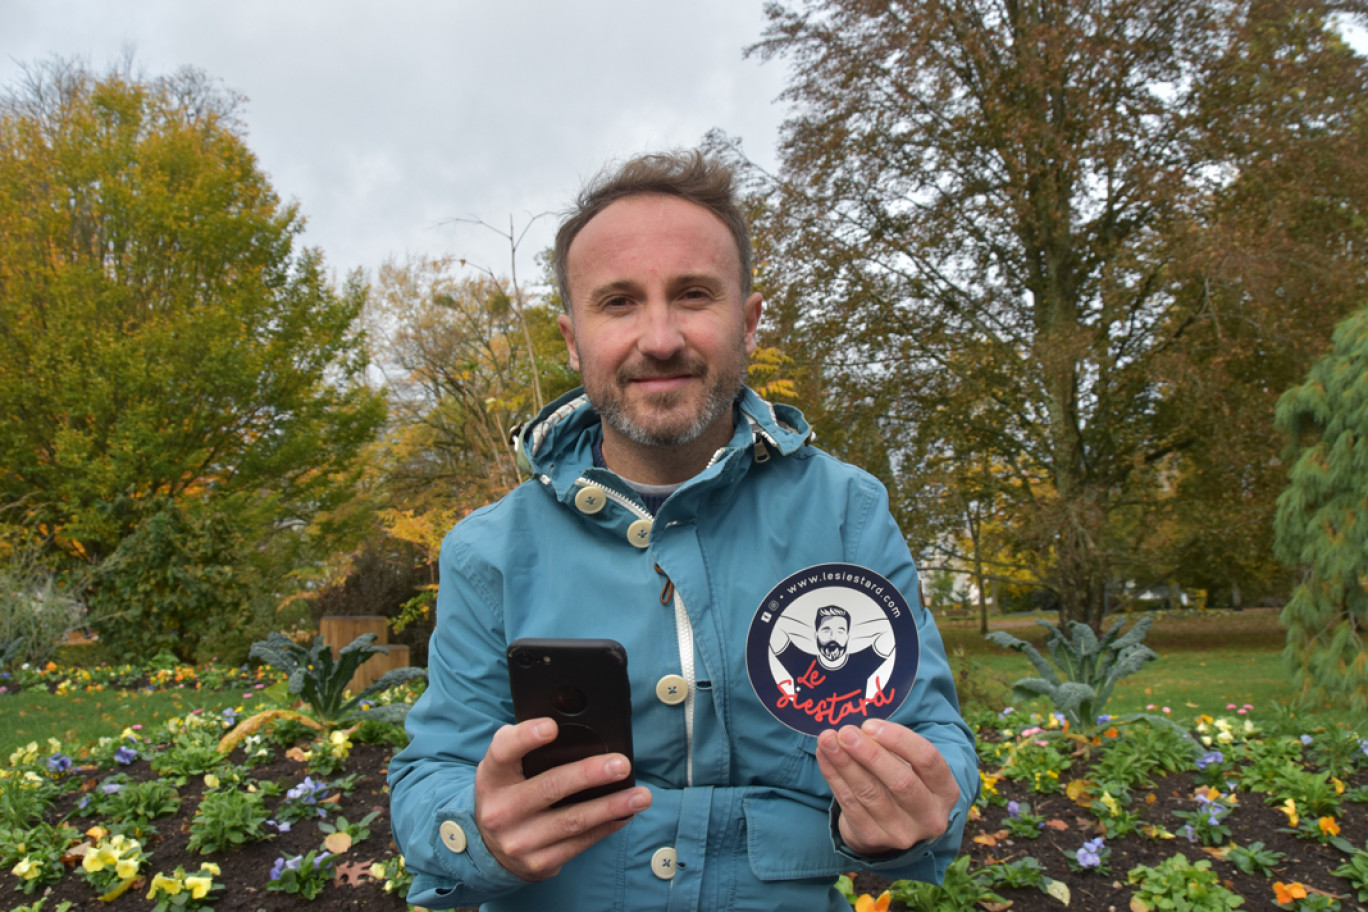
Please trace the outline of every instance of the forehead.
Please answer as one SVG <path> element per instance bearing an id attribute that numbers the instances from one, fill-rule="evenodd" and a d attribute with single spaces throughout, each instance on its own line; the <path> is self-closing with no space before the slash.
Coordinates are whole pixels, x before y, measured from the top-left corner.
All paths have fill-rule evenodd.
<path id="1" fill-rule="evenodd" d="M 570 244 L 566 259 L 568 277 L 572 288 L 586 282 L 593 286 L 612 281 L 648 281 L 653 278 L 667 279 L 672 275 L 716 274 L 725 280 L 737 281 L 740 260 L 734 240 L 724 221 L 700 205 L 673 196 L 652 194 L 632 196 L 614 202 L 588 222 Z"/>
<path id="2" fill-rule="evenodd" d="M 842 626 L 846 626 L 847 622 L 845 618 L 837 615 L 829 615 L 821 618 L 819 627 L 825 627 L 834 623 Z"/>

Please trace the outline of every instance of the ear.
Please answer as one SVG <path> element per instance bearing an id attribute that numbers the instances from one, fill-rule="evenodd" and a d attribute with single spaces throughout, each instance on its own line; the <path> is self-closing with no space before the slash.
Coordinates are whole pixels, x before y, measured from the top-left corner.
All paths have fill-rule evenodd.
<path id="1" fill-rule="evenodd" d="M 576 371 L 580 370 L 579 358 L 575 342 L 575 332 L 573 318 L 565 313 L 557 316 L 557 323 L 566 344 L 571 368 Z"/>
<path id="2" fill-rule="evenodd" d="M 747 355 L 753 354 L 758 345 L 757 334 L 758 324 L 762 310 L 762 295 L 758 292 L 754 292 L 743 305 L 744 334 L 745 348 Z"/>

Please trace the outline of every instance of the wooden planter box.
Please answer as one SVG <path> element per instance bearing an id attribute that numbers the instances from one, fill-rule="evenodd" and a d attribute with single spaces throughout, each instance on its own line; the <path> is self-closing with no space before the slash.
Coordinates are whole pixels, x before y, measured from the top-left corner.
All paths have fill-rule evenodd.
<path id="1" fill-rule="evenodd" d="M 336 659 L 341 649 L 363 634 L 372 633 L 377 636 L 376 644 L 387 646 L 388 654 L 376 654 L 371 656 L 358 668 L 349 682 L 348 688 L 354 695 L 376 681 L 388 671 L 410 665 L 409 647 L 405 645 L 392 645 L 387 643 L 387 619 L 382 616 L 326 616 L 320 620 L 320 633 Z"/>

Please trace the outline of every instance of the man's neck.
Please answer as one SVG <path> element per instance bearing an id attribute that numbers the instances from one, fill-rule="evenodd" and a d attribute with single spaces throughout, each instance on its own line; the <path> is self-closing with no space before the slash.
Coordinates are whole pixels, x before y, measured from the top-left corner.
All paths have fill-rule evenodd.
<path id="1" fill-rule="evenodd" d="M 679 484 L 692 478 L 706 468 L 716 452 L 730 442 L 734 429 L 733 413 L 729 410 L 694 442 L 673 446 L 651 446 L 637 443 L 619 434 L 603 423 L 602 454 L 607 467 L 626 479 L 649 485 L 666 485 Z"/>

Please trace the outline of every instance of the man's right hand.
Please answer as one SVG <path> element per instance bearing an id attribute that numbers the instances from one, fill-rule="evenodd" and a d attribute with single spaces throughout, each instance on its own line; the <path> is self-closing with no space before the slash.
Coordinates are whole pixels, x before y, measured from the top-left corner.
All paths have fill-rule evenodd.
<path id="1" fill-rule="evenodd" d="M 557 726 L 552 719 L 541 718 L 499 728 L 476 772 L 474 818 L 485 843 L 500 864 L 525 881 L 538 881 L 557 875 L 564 863 L 627 824 L 629 817 L 651 805 L 651 794 L 644 785 L 563 807 L 550 807 L 558 801 L 585 789 L 622 780 L 631 769 L 627 757 L 617 753 L 600 755 L 560 766 L 528 779 L 522 773 L 521 760 L 527 753 L 554 740 Z"/>

